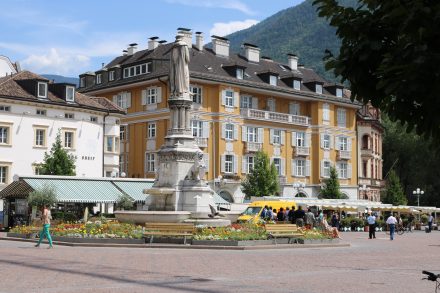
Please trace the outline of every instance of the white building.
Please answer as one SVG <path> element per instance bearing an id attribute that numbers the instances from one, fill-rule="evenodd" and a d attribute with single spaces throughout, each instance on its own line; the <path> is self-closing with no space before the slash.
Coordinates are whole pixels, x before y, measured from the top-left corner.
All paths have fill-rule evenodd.
<path id="1" fill-rule="evenodd" d="M 49 153 L 59 131 L 63 146 L 75 160 L 77 176 L 97 177 L 106 176 L 118 176 L 119 170 L 119 137 L 120 133 L 119 119 L 126 113 L 107 99 L 87 96 L 76 92 L 74 84 L 55 84 L 42 77 L 27 71 L 23 71 L 13 75 L 0 78 L 0 190 L 13 181 L 13 175 L 18 174 L 22 176 L 38 174 L 38 167 L 43 161 L 45 152 Z"/>
<path id="2" fill-rule="evenodd" d="M 0 77 L 17 73 L 20 69 L 18 63 L 13 64 L 8 57 L 0 55 Z"/>

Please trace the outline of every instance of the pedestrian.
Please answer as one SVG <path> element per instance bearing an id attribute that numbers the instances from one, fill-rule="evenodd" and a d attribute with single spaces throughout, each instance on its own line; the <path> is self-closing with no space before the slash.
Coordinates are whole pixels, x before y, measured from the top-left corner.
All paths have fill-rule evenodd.
<path id="1" fill-rule="evenodd" d="M 272 220 L 273 217 L 272 212 L 272 208 L 270 205 L 267 210 L 266 217 L 266 221 L 268 221 Z"/>
<path id="2" fill-rule="evenodd" d="M 369 227 L 369 239 L 373 239 L 377 238 L 375 236 L 376 220 L 376 217 L 372 214 L 370 212 L 370 214 L 367 219 L 367 220 Z"/>
<path id="3" fill-rule="evenodd" d="M 265 205 L 260 215 L 260 218 L 264 220 L 265 219 L 267 218 L 268 208 L 268 207 L 269 206 Z"/>
<path id="4" fill-rule="evenodd" d="M 431 232 L 432 230 L 432 226 L 434 218 L 434 213 L 431 213 L 428 219 L 428 231 Z"/>
<path id="5" fill-rule="evenodd" d="M 288 217 L 288 221 L 293 224 L 295 223 L 294 220 L 295 206 L 291 206 L 293 207 L 289 210 L 287 217 Z"/>
<path id="6" fill-rule="evenodd" d="M 415 218 L 413 214 L 411 212 L 408 219 L 408 229 L 411 233 L 412 229 L 413 222 Z"/>
<path id="7" fill-rule="evenodd" d="M 337 228 L 329 225 L 326 219 L 326 216 L 323 216 L 322 223 L 323 228 L 329 232 L 331 232 L 333 237 L 336 238 L 342 239 Z"/>
<path id="8" fill-rule="evenodd" d="M 40 231 L 39 236 L 39 240 L 35 247 L 39 247 L 44 237 L 46 237 L 47 238 L 49 242 L 49 247 L 47 248 L 53 248 L 52 240 L 49 232 L 50 224 L 50 220 L 52 219 L 50 209 L 49 210 L 45 204 L 43 207 L 41 220 L 42 218 L 43 229 Z"/>
<path id="9" fill-rule="evenodd" d="M 284 222 L 285 218 L 285 216 L 284 209 L 281 207 L 278 212 L 277 215 L 277 221 L 280 222 Z"/>
<path id="10" fill-rule="evenodd" d="M 272 214 L 272 218 L 271 219 L 272 221 L 276 221 L 277 220 L 277 216 L 278 214 L 276 209 L 273 209 Z"/>
<path id="11" fill-rule="evenodd" d="M 305 215 L 306 227 L 309 229 L 313 229 L 313 226 L 315 221 L 315 217 L 310 208 L 308 208 L 308 212 Z"/>
<path id="12" fill-rule="evenodd" d="M 299 209 L 295 211 L 294 218 L 295 222 L 298 227 L 303 227 L 304 225 L 305 212 L 300 205 L 298 208 Z"/>
<path id="13" fill-rule="evenodd" d="M 392 215 L 390 215 L 387 220 L 386 223 L 389 227 L 390 233 L 390 240 L 392 240 L 394 239 L 394 235 L 395 229 L 397 223 L 397 219 Z"/>
<path id="14" fill-rule="evenodd" d="M 290 211 L 289 207 L 286 207 L 285 211 L 284 209 L 284 221 L 287 221 L 288 219 L 288 214 Z"/>

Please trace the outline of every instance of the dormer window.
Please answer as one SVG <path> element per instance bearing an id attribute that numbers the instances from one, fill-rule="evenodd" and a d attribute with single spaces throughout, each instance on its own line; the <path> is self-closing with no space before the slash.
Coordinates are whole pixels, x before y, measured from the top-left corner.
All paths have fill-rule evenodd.
<path id="1" fill-rule="evenodd" d="M 38 92 L 37 94 L 38 98 L 45 98 L 43 99 L 47 98 L 47 83 L 42 82 L 38 82 Z"/>
<path id="2" fill-rule="evenodd" d="M 269 84 L 275 86 L 277 85 L 277 79 L 278 79 L 276 75 L 270 75 L 269 78 Z"/>
<path id="3" fill-rule="evenodd" d="M 108 77 L 109 81 L 114 81 L 115 77 L 115 71 L 110 71 L 109 74 L 109 79 Z"/>
<path id="4" fill-rule="evenodd" d="M 81 77 L 80 80 L 80 87 L 85 87 L 85 80 L 86 82 L 85 77 Z"/>
<path id="5" fill-rule="evenodd" d="M 343 95 L 343 90 L 340 88 L 336 88 L 336 97 L 342 97 Z"/>
<path id="6" fill-rule="evenodd" d="M 237 68 L 236 71 L 236 78 L 239 79 L 243 79 L 244 77 L 244 70 L 241 68 Z"/>
<path id="7" fill-rule="evenodd" d="M 75 92 L 75 88 L 72 86 L 67 86 L 66 89 L 66 101 L 69 102 L 74 102 Z"/>
<path id="8" fill-rule="evenodd" d="M 300 90 L 301 86 L 301 81 L 296 79 L 294 79 L 293 82 L 293 88 L 296 90 Z"/>
<path id="9" fill-rule="evenodd" d="M 101 84 L 102 82 L 102 74 L 97 74 L 96 77 L 96 84 Z"/>
<path id="10" fill-rule="evenodd" d="M 320 94 L 324 93 L 322 91 L 322 85 L 320 84 L 316 84 L 315 87 L 315 92 L 319 94 Z"/>

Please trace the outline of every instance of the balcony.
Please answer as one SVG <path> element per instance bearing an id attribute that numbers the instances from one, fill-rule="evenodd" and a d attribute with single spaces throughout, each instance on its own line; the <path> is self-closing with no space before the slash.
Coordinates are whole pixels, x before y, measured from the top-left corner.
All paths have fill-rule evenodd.
<path id="1" fill-rule="evenodd" d="M 262 150 L 262 145 L 263 145 L 262 143 L 250 142 L 246 142 L 246 152 L 257 152 Z"/>
<path id="2" fill-rule="evenodd" d="M 373 153 L 372 149 L 361 149 L 361 157 L 373 157 Z"/>
<path id="3" fill-rule="evenodd" d="M 347 160 L 351 159 L 351 152 L 349 151 L 338 150 L 338 155 L 337 155 L 339 160 Z"/>
<path id="4" fill-rule="evenodd" d="M 310 125 L 310 118 L 306 116 L 293 115 L 289 114 L 261 110 L 246 108 L 241 110 L 240 114 L 241 114 L 242 118 L 259 120 L 275 122 L 297 125 L 307 126 Z"/>
<path id="5" fill-rule="evenodd" d="M 308 147 L 301 147 L 297 146 L 295 147 L 294 148 L 294 155 L 297 156 L 308 156 L 310 152 L 310 148 Z"/>
<path id="6" fill-rule="evenodd" d="M 365 178 L 359 178 L 358 183 L 359 181 L 359 185 L 364 185 L 368 186 L 371 185 L 371 179 Z"/>
<path id="7" fill-rule="evenodd" d="M 200 147 L 207 147 L 208 145 L 208 138 L 194 137 L 195 141 L 196 144 Z"/>

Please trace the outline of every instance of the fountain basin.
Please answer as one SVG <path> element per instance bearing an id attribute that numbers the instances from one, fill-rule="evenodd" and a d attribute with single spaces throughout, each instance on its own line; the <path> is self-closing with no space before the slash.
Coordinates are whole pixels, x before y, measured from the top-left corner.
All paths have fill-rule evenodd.
<path id="1" fill-rule="evenodd" d="M 126 222 L 138 224 L 143 225 L 147 222 L 176 223 L 183 222 L 191 217 L 191 212 L 183 211 L 116 211 L 114 212 L 116 219 L 120 222 Z"/>

